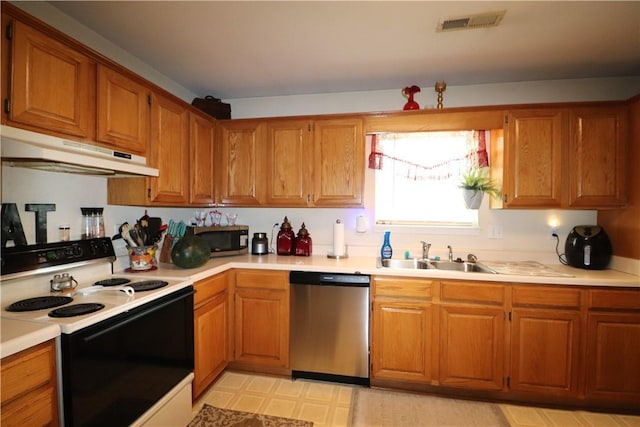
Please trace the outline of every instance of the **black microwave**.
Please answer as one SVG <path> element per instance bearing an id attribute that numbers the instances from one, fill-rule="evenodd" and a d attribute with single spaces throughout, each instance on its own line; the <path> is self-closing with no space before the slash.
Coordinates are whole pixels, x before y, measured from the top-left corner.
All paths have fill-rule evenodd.
<path id="1" fill-rule="evenodd" d="M 201 227 L 187 227 L 186 233 L 196 235 L 206 241 L 209 245 L 211 249 L 211 257 L 218 257 L 245 254 L 248 254 L 249 226 L 238 225 L 236 226 L 223 226 Z"/>

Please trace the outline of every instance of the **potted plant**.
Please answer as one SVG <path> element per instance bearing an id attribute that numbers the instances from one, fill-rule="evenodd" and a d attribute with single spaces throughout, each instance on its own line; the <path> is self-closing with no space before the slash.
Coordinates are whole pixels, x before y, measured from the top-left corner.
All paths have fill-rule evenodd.
<path id="1" fill-rule="evenodd" d="M 459 187 L 463 189 L 463 195 L 467 209 L 478 209 L 482 202 L 484 194 L 486 193 L 494 197 L 500 197 L 501 192 L 497 185 L 489 176 L 489 168 L 474 168 L 463 174 Z"/>

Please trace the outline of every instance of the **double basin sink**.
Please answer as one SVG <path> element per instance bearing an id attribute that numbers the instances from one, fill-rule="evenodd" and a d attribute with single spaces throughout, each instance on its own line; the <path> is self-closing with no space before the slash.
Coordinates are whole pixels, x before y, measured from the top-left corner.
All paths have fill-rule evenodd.
<path id="1" fill-rule="evenodd" d="M 431 269 L 466 272 L 497 274 L 495 271 L 482 264 L 477 262 L 459 261 L 432 261 L 416 258 L 410 259 L 382 259 L 380 260 L 381 267 L 386 268 L 409 269 Z"/>

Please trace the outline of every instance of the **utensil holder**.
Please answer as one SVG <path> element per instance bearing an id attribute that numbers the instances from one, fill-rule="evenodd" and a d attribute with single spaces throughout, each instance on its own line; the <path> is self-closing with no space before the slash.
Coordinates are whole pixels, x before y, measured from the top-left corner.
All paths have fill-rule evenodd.
<path id="1" fill-rule="evenodd" d="M 129 255 L 130 265 L 130 269 L 134 271 L 144 271 L 152 269 L 157 266 L 156 253 L 158 248 L 156 244 L 149 246 L 127 247 Z"/>

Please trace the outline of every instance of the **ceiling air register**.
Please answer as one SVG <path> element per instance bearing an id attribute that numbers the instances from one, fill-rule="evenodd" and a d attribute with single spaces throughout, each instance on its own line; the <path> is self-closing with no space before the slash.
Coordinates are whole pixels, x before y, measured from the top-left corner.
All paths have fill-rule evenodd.
<path id="1" fill-rule="evenodd" d="M 438 32 L 468 29 L 485 28 L 497 26 L 503 18 L 507 10 L 484 13 L 445 19 L 440 21 L 437 27 Z"/>

